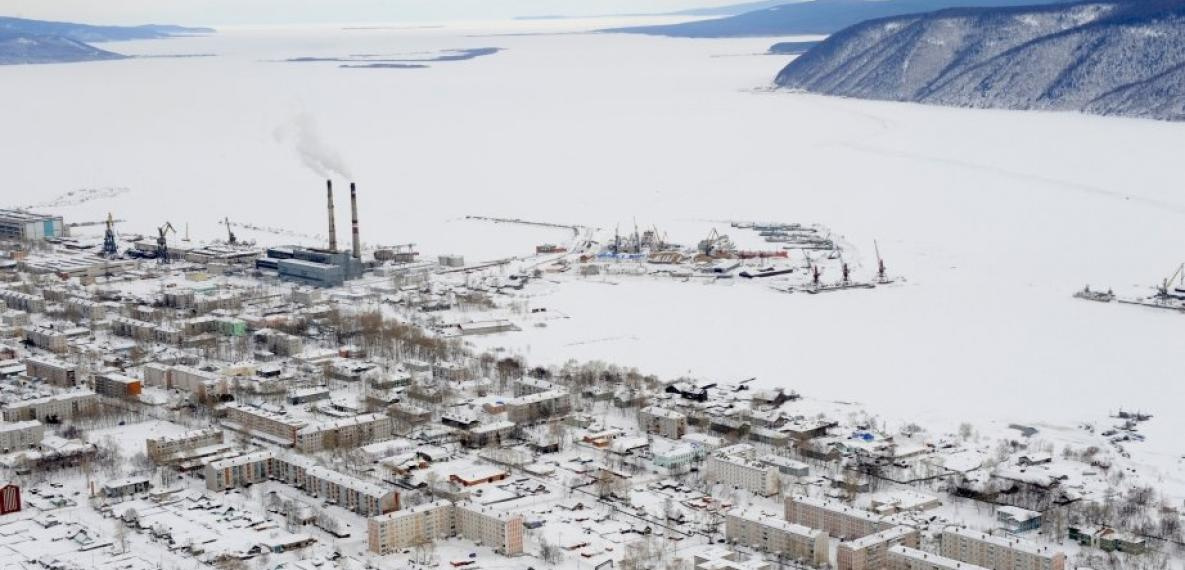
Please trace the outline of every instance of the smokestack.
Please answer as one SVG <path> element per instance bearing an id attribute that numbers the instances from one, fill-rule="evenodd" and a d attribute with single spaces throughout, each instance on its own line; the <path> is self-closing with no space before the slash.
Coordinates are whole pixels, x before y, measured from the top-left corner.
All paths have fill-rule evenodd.
<path id="1" fill-rule="evenodd" d="M 350 191 L 352 218 L 352 237 L 353 257 L 360 260 L 361 254 L 359 235 L 358 210 L 357 206 L 355 185 L 352 181 L 350 184 Z"/>
<path id="2" fill-rule="evenodd" d="M 337 251 L 336 235 L 332 184 L 332 180 L 327 180 L 327 193 L 328 215 L 328 230 L 329 236 L 328 249 L 333 252 Z"/>

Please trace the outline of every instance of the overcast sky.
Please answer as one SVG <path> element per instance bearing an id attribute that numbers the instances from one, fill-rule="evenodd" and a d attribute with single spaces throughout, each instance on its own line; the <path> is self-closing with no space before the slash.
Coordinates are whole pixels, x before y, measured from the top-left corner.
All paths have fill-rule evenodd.
<path id="1" fill-rule="evenodd" d="M 658 13 L 698 7 L 734 4 L 742 0 L 0 0 L 0 15 L 106 24 L 166 23 L 189 25 L 223 25 L 372 22 L 411 22 L 501 19 L 522 16 Z"/>

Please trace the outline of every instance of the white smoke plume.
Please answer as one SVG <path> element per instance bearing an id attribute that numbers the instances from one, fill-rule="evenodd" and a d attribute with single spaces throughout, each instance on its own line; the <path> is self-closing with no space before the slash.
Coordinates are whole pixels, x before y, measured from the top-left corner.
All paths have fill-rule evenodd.
<path id="1" fill-rule="evenodd" d="M 274 135 L 277 142 L 283 144 L 291 144 L 303 164 L 324 178 L 340 177 L 348 180 L 352 178 L 341 156 L 332 148 L 326 144 L 321 136 L 315 120 L 311 115 L 305 113 L 296 116 L 288 124 L 282 125 L 276 129 Z"/>

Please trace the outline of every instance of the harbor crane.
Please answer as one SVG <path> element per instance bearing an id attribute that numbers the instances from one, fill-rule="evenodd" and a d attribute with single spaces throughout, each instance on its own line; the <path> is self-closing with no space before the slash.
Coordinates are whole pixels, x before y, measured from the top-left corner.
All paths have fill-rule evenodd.
<path id="1" fill-rule="evenodd" d="M 877 274 L 877 281 L 882 284 L 890 282 L 887 276 L 886 266 L 879 251 L 879 245 L 875 239 L 874 242 L 874 249 L 876 254 L 878 267 Z"/>
<path id="2" fill-rule="evenodd" d="M 158 227 L 158 234 L 156 251 L 156 255 L 159 263 L 166 264 L 170 262 L 166 236 L 168 232 L 177 233 L 171 222 L 166 221 L 165 225 Z"/>
<path id="3" fill-rule="evenodd" d="M 1168 298 L 1170 294 L 1169 288 L 1173 281 L 1177 280 L 1179 276 L 1183 285 L 1177 288 L 1180 292 L 1181 288 L 1185 288 L 1185 275 L 1182 275 L 1185 270 L 1185 263 L 1181 263 L 1174 273 L 1163 280 L 1162 284 L 1158 288 L 1157 295 L 1161 298 Z"/>
<path id="4" fill-rule="evenodd" d="M 118 247 L 116 241 L 114 227 L 115 221 L 110 211 L 105 223 L 106 225 L 102 250 L 103 257 L 112 258 L 118 255 Z"/>
<path id="5" fill-rule="evenodd" d="M 234 234 L 228 216 L 224 220 L 224 224 L 226 228 L 228 234 L 228 238 L 227 243 L 232 246 L 239 244 L 237 238 Z"/>

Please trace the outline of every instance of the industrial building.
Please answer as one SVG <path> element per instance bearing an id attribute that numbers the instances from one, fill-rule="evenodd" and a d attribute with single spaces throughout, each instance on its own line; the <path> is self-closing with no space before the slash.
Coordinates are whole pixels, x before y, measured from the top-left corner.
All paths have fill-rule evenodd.
<path id="1" fill-rule="evenodd" d="M 361 260 L 361 245 L 359 239 L 358 214 L 355 185 L 351 182 L 352 239 L 352 247 L 350 251 L 337 251 L 332 182 L 327 180 L 327 193 L 329 228 L 329 243 L 327 249 L 309 248 L 296 246 L 267 248 L 265 257 L 256 260 L 256 268 L 261 269 L 275 270 L 281 279 L 315 287 L 336 287 L 361 276 L 364 270 L 364 266 Z"/>
<path id="2" fill-rule="evenodd" d="M 0 209 L 0 239 L 29 241 L 60 237 L 66 234 L 62 216 L 53 216 L 8 209 Z"/>

